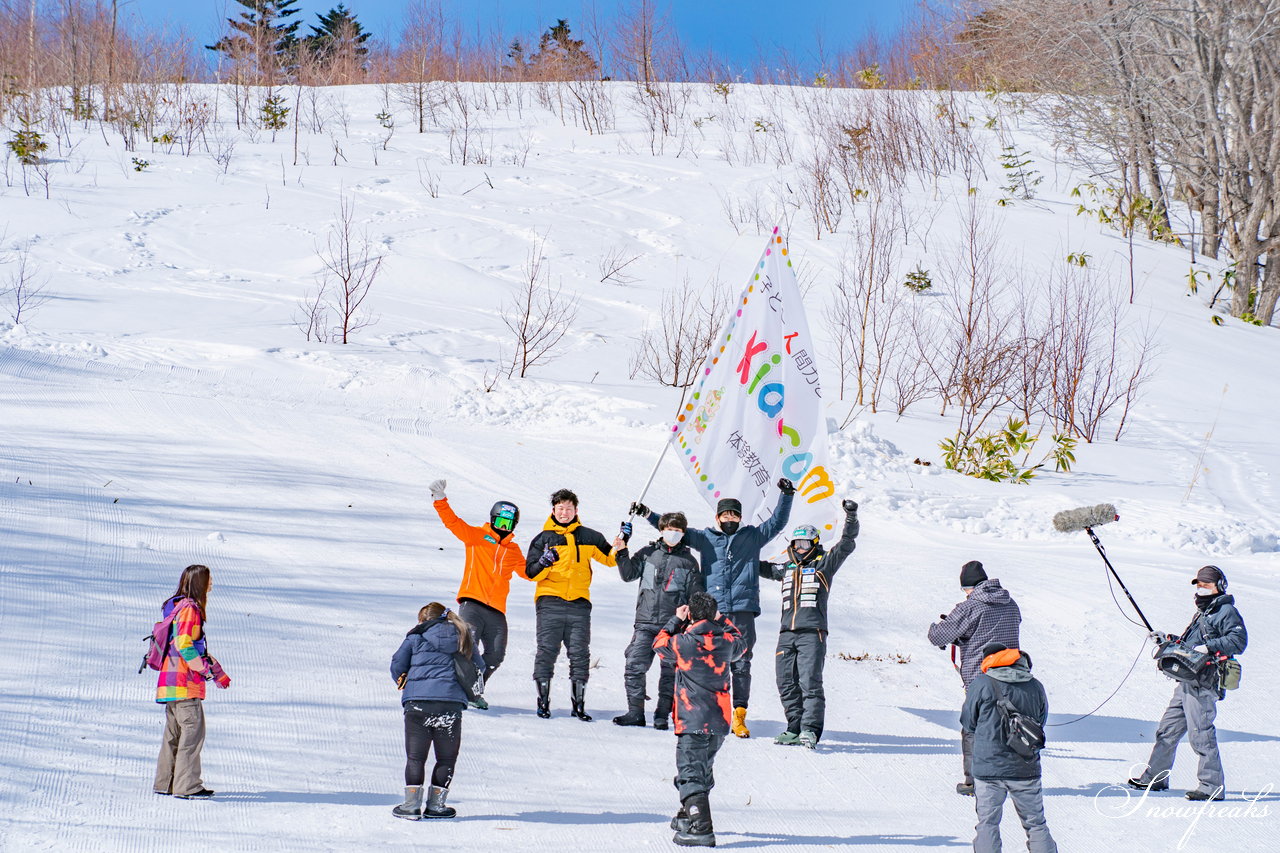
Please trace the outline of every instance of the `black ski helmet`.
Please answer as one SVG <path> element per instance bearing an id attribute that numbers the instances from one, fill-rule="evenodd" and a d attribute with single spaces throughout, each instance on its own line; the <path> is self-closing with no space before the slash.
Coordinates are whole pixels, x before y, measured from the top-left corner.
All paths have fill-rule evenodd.
<path id="1" fill-rule="evenodd" d="M 519 522 L 519 509 L 515 504 L 507 501 L 498 501 L 490 509 L 490 524 L 495 530 L 505 533 L 511 533 Z"/>

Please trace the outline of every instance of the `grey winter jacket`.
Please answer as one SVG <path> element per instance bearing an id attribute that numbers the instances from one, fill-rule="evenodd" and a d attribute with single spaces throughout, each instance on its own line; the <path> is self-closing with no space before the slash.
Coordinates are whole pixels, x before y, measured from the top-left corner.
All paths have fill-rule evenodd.
<path id="1" fill-rule="evenodd" d="M 627 548 L 615 552 L 619 574 L 624 583 L 640 579 L 634 624 L 661 627 L 673 617 L 677 608 L 687 603 L 693 592 L 704 591 L 704 582 L 695 555 L 682 540 L 675 548 L 669 548 L 663 540 L 657 540 L 643 547 L 633 557 Z"/>
<path id="2" fill-rule="evenodd" d="M 707 592 L 715 598 L 722 613 L 748 612 L 760 615 L 758 570 L 761 550 L 783 530 L 789 518 L 794 495 L 781 493 L 772 515 L 760 525 L 743 525 L 732 535 L 725 534 L 717 528 L 709 527 L 701 530 L 692 528 L 686 531 L 685 542 L 698 551 Z M 652 511 L 647 518 L 656 529 L 660 515 Z"/>
<path id="3" fill-rule="evenodd" d="M 410 631 L 392 658 L 390 670 L 393 679 L 398 680 L 403 674 L 407 676 L 401 699 L 402 704 L 412 701 L 430 701 L 467 703 L 467 697 L 457 680 L 453 656 L 459 649 L 459 635 L 457 629 L 442 615 L 436 619 L 422 623 Z M 472 639 L 472 659 L 480 673 L 486 669 L 473 632 Z"/>
<path id="4" fill-rule="evenodd" d="M 953 643 L 959 648 L 961 657 L 961 677 L 966 690 L 980 671 L 982 649 L 990 643 L 999 643 L 1011 648 L 1019 648 L 1020 609 L 1007 590 L 1002 588 L 998 579 L 989 579 L 981 583 L 940 622 L 932 624 L 928 631 L 928 642 L 941 648 Z"/>
<path id="5" fill-rule="evenodd" d="M 980 673 L 969 686 L 960 719 L 963 730 L 974 734 L 972 773 L 976 779 L 1036 779 L 1042 775 L 1039 755 L 1029 759 L 1014 751 L 1006 741 L 993 681 L 998 681 L 1005 696 L 1019 711 L 1044 725 L 1048 716 L 1047 696 L 1041 683 L 1031 675 L 1030 659 L 1024 654 L 1012 665 L 990 667 L 985 674 Z"/>
<path id="6" fill-rule="evenodd" d="M 821 551 L 803 565 L 798 565 L 793 561 L 778 564 L 762 561 L 759 572 L 762 577 L 782 581 L 782 605 L 780 630 L 785 631 L 828 631 L 828 602 L 831 584 L 837 571 L 855 548 L 860 528 L 856 510 L 847 514 L 841 538 L 829 552 Z"/>
<path id="7" fill-rule="evenodd" d="M 1181 637 L 1182 642 L 1191 646 L 1205 646 L 1209 651 L 1231 656 L 1241 654 L 1246 648 L 1248 639 L 1245 625 L 1239 612 L 1234 606 L 1234 596 L 1222 594 L 1216 596 L 1204 611 L 1199 611 Z M 1217 666 L 1207 668 L 1200 678 L 1200 686 L 1217 688 L 1218 673 Z"/>

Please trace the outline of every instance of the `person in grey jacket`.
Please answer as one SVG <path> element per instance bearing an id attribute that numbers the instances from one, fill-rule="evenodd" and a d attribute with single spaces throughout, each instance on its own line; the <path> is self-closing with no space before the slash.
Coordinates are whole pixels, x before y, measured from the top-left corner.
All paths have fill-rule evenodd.
<path id="1" fill-rule="evenodd" d="M 462 712 L 467 703 L 467 695 L 459 684 L 454 659 L 455 652 L 470 657 L 478 672 L 484 672 L 485 667 L 472 628 L 456 613 L 439 602 L 432 602 L 419 610 L 417 626 L 409 632 L 391 659 L 390 674 L 402 691 L 406 754 L 404 803 L 393 808 L 394 816 L 412 820 L 423 818 L 453 818 L 457 811 L 445 804 L 460 749 Z M 436 759 L 425 809 L 423 803 L 426 757 L 433 747 Z"/>
<path id="2" fill-rule="evenodd" d="M 731 664 L 733 717 L 731 732 L 742 739 L 751 735 L 745 721 L 750 692 L 752 651 L 756 640 L 755 620 L 761 611 L 759 600 L 759 563 L 761 550 L 785 528 L 790 516 L 795 487 L 791 480 L 782 477 L 777 484 L 780 494 L 772 515 L 759 525 L 742 525 L 742 502 L 732 498 L 719 499 L 716 510 L 716 526 L 703 529 L 688 529 L 685 538 L 690 547 L 698 551 L 707 592 L 718 601 L 721 610 L 741 632 L 747 644 L 747 652 Z M 656 528 L 660 517 L 640 503 L 632 503 L 631 514 L 644 516 Z"/>
<path id="3" fill-rule="evenodd" d="M 615 725 L 644 727 L 647 673 L 656 654 L 652 644 L 662 629 L 674 616 L 678 607 L 687 604 L 693 592 L 704 591 L 704 584 L 696 557 L 684 541 L 688 522 L 682 512 L 664 513 L 659 520 L 660 537 L 631 555 L 627 547 L 614 551 L 620 576 L 624 582 L 640 581 L 636 607 L 633 636 L 625 654 L 624 681 L 628 704 L 628 713 L 612 718 Z M 657 703 L 653 719 L 654 729 L 666 730 L 673 705 L 675 676 L 674 663 L 660 659 Z"/>
<path id="4" fill-rule="evenodd" d="M 786 563 L 760 562 L 760 576 L 782 582 L 782 616 L 775 660 L 776 680 L 788 726 L 774 741 L 781 745 L 799 744 L 814 750 L 824 730 L 825 698 L 822 678 L 827 646 L 828 622 L 828 598 L 835 575 L 855 547 L 860 528 L 855 501 L 845 499 L 842 503 L 846 516 L 841 538 L 829 552 L 822 547 L 817 528 L 811 525 L 802 525 L 793 530 Z"/>
<path id="5" fill-rule="evenodd" d="M 1029 853 L 1057 853 L 1057 846 L 1047 826 L 1044 812 L 1040 756 L 1026 757 L 1014 750 L 1007 741 L 1003 715 L 998 705 L 1000 696 L 1006 698 L 1018 712 L 1034 720 L 1043 728 L 1048 716 L 1048 701 L 1043 685 L 1031 675 L 1031 658 L 1024 652 L 995 642 L 983 648 L 979 674 L 969 683 L 961 717 L 961 726 L 973 739 L 972 771 L 976 784 L 976 811 L 978 820 L 973 847 L 975 853 L 997 853 L 1001 850 L 1000 823 L 1006 798 L 1012 799 L 1027 836 Z"/>
<path id="6" fill-rule="evenodd" d="M 987 644 L 998 643 L 1015 649 L 1019 646 L 1020 610 L 1008 591 L 1002 588 L 998 579 L 989 579 L 981 562 L 975 560 L 964 563 L 960 576 L 960 584 L 967 597 L 949 613 L 940 617 L 941 621 L 931 625 L 928 631 L 928 641 L 939 648 L 954 645 L 960 657 L 959 672 L 965 691 L 979 672 L 982 659 L 981 651 Z M 972 770 L 973 735 L 961 731 L 963 779 L 956 787 L 957 793 L 968 796 L 975 794 Z"/>
<path id="7" fill-rule="evenodd" d="M 1177 747 L 1183 736 L 1188 735 L 1192 748 L 1198 756 L 1198 787 L 1185 793 L 1187 799 L 1196 801 L 1223 800 L 1225 796 L 1225 781 L 1214 725 L 1218 700 L 1226 697 L 1220 685 L 1219 662 L 1244 652 L 1248 639 L 1245 625 L 1231 595 L 1226 595 L 1227 579 L 1217 566 L 1206 566 L 1200 569 L 1193 580 L 1197 613 L 1181 636 L 1159 635 L 1155 638 L 1163 644 L 1175 640 L 1201 651 L 1216 653 L 1215 662 L 1194 682 L 1180 681 L 1155 733 L 1155 742 L 1146 769 L 1127 783 L 1136 788 L 1157 791 L 1166 790 Z"/>

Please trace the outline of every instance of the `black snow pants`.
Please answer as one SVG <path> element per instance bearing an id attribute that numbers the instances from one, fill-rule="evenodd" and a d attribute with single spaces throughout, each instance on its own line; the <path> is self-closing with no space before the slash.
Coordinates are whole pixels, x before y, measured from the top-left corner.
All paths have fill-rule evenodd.
<path id="1" fill-rule="evenodd" d="M 664 626 L 651 624 L 635 625 L 632 641 L 625 652 L 624 681 L 629 710 L 643 710 L 645 706 L 647 675 L 656 654 L 653 647 L 654 640 Z M 664 717 L 670 716 L 673 706 L 675 673 L 674 664 L 668 664 L 661 660 L 655 714 Z"/>
<path id="2" fill-rule="evenodd" d="M 476 633 L 480 642 L 481 653 L 486 665 L 483 675 L 486 684 L 505 659 L 508 639 L 508 628 L 505 615 L 494 608 L 472 599 L 463 599 L 459 607 L 459 614 Z"/>
<path id="3" fill-rule="evenodd" d="M 586 683 L 589 678 L 589 656 L 591 605 L 588 599 L 577 599 L 569 601 L 553 596 L 541 596 L 536 601 L 536 648 L 533 677 L 536 681 L 549 680 L 553 677 L 556 660 L 563 645 L 567 652 L 571 681 Z"/>
<path id="4" fill-rule="evenodd" d="M 423 786 L 425 779 L 425 762 L 433 746 L 436 758 L 431 779 L 431 785 L 449 788 L 460 749 L 462 712 L 452 703 L 411 702 L 404 704 L 405 740 L 406 755 L 405 786 Z"/>
<path id="5" fill-rule="evenodd" d="M 823 732 L 825 715 L 825 698 L 822 679 L 826 652 L 826 632 L 816 630 L 798 631 L 783 630 L 779 634 L 775 663 L 777 684 L 787 723 L 787 730 L 798 735 L 803 731 L 811 731 L 820 738 Z"/>
<path id="6" fill-rule="evenodd" d="M 741 658 L 730 663 L 732 682 L 732 707 L 748 707 L 751 685 L 751 665 L 753 650 L 757 637 L 755 624 L 756 614 L 749 612 L 733 612 L 726 615 L 740 631 L 747 644 L 747 650 Z"/>
<path id="7" fill-rule="evenodd" d="M 679 793 L 680 802 L 684 803 L 689 797 L 699 794 L 707 794 L 714 786 L 713 766 L 715 758 L 725 739 L 725 734 L 688 733 L 677 735 L 676 760 L 677 776 L 672 780 Z"/>

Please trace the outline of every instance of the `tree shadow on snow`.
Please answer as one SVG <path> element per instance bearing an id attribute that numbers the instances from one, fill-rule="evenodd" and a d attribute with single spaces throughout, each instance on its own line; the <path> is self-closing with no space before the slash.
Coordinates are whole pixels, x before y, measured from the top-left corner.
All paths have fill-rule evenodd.
<path id="1" fill-rule="evenodd" d="M 670 814 L 598 812 L 582 813 L 558 811 L 532 811 L 509 815 L 460 815 L 457 821 L 505 821 L 562 824 L 581 824 L 585 825 L 606 824 L 664 824 L 670 821 Z"/>
<path id="2" fill-rule="evenodd" d="M 958 753 L 960 749 L 959 734 L 954 738 L 944 738 L 849 732 L 826 730 L 817 750 L 824 752 L 859 754 L 891 754 L 926 755 Z"/>
<path id="3" fill-rule="evenodd" d="M 775 845 L 861 845 L 932 847 L 970 847 L 972 843 L 952 837 L 903 834 L 865 835 L 841 837 L 833 836 L 808 836 L 766 833 L 730 833 L 720 832 L 717 836 L 717 848 L 756 847 Z M 746 840 L 723 843 L 719 839 L 725 836 L 742 837 Z"/>
<path id="4" fill-rule="evenodd" d="M 1080 714 L 1050 714 L 1046 733 L 1051 743 L 1151 743 L 1163 705 L 1152 704 L 1153 719 L 1138 719 L 1096 714 L 1079 720 Z M 902 710 L 942 727 L 956 730 L 958 742 L 959 724 L 959 709 L 923 709 L 902 707 Z M 1279 736 L 1217 728 L 1218 742 L 1265 742 L 1280 741 Z"/>
<path id="5" fill-rule="evenodd" d="M 378 793 L 356 792 L 314 792 L 257 791 L 255 792 L 220 792 L 215 796 L 218 801 L 285 803 L 327 804 L 357 806 L 393 806 L 403 802 L 402 797 Z"/>

